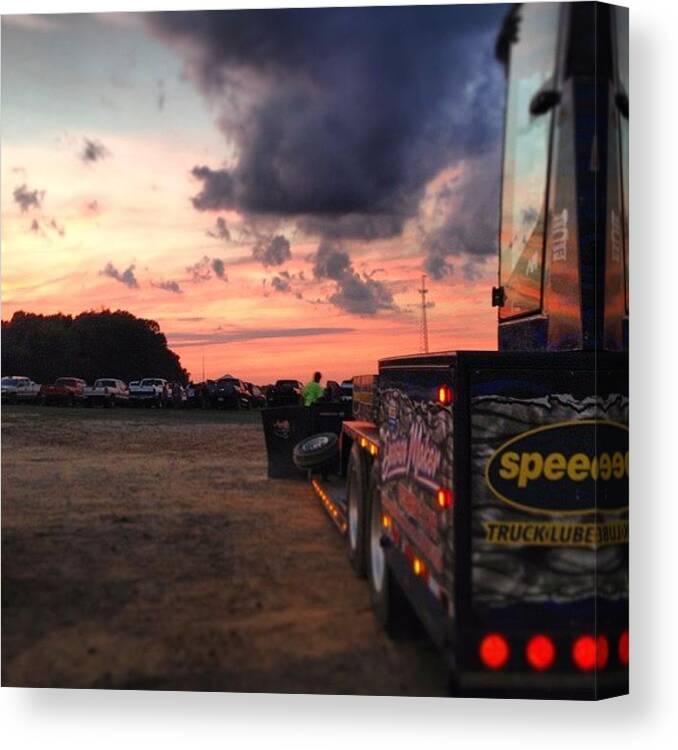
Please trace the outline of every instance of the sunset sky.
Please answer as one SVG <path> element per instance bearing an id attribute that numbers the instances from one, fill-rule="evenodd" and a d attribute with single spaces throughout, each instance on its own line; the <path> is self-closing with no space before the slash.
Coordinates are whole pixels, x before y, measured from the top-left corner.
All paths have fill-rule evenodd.
<path id="1" fill-rule="evenodd" d="M 157 320 L 192 377 L 200 379 L 203 357 L 207 378 L 229 373 L 261 384 L 283 376 L 306 380 L 316 367 L 335 380 L 375 370 L 377 358 L 419 351 L 419 289 L 422 272 L 428 275 L 431 350 L 496 347 L 496 313 L 490 306 L 490 289 L 495 280 L 504 73 L 493 57 L 494 40 L 506 5 L 198 13 L 8 16 L 2 18 L 2 318 L 7 321 L 17 309 L 44 314 L 110 308 Z"/>

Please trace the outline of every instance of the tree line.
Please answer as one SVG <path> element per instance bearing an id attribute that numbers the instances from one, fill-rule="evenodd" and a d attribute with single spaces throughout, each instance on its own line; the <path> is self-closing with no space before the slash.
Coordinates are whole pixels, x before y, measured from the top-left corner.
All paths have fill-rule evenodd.
<path id="1" fill-rule="evenodd" d="M 166 338 L 156 321 L 136 317 L 125 310 L 104 310 L 100 312 L 88 311 L 75 316 L 61 314 L 43 315 L 17 311 L 9 321 L 2 321 L 2 347 L 1 366 L 3 375 L 26 375 L 40 383 L 50 383 L 60 376 L 81 377 L 89 383 L 100 377 L 118 378 L 126 382 L 147 377 L 161 377 L 173 382 L 187 383 L 189 374 L 181 365 L 179 356 L 168 348 Z"/>

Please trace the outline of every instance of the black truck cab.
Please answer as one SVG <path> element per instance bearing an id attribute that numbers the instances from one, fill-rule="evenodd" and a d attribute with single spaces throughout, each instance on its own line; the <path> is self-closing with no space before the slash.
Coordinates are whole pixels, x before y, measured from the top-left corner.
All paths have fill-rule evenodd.
<path id="1" fill-rule="evenodd" d="M 499 254 L 499 285 L 493 292 L 493 301 L 499 308 L 499 349 L 517 351 L 627 350 L 628 342 L 629 287 L 628 282 L 628 10 L 604 4 L 584 2 L 516 5 L 508 15 L 497 43 L 497 55 L 505 66 L 507 81 Z"/>

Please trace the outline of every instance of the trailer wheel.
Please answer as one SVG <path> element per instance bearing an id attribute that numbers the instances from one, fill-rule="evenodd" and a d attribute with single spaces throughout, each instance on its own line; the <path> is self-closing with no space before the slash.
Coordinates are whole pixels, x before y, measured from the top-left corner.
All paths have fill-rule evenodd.
<path id="1" fill-rule="evenodd" d="M 378 481 L 377 463 L 372 468 L 369 486 L 369 520 L 367 546 L 368 551 L 367 558 L 368 579 L 373 610 L 378 622 L 390 636 L 395 637 L 409 631 L 411 620 L 409 606 L 404 595 L 387 564 L 383 543 L 382 510 Z"/>
<path id="2" fill-rule="evenodd" d="M 309 469 L 321 466 L 334 457 L 338 448 L 338 438 L 336 434 L 332 433 L 320 433 L 306 438 L 295 445 L 293 452 L 293 461 L 298 468 L 305 469 Z"/>
<path id="3" fill-rule="evenodd" d="M 366 577 L 367 543 L 367 530 L 368 522 L 366 510 L 367 493 L 368 489 L 366 463 L 358 445 L 354 443 L 350 453 L 347 474 L 347 518 L 348 524 L 347 535 L 348 555 L 352 566 L 357 576 L 362 578 Z"/>

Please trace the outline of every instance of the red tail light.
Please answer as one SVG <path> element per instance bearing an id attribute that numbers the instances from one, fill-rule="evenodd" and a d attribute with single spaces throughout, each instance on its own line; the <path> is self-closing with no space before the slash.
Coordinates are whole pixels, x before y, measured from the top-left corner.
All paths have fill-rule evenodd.
<path id="1" fill-rule="evenodd" d="M 618 657 L 621 664 L 628 667 L 629 661 L 629 631 L 624 631 L 621 635 L 619 639 L 618 646 Z"/>
<path id="2" fill-rule="evenodd" d="M 600 635 L 595 639 L 589 635 L 584 635 L 576 639 L 572 648 L 572 657 L 575 664 L 581 671 L 591 671 L 595 668 L 604 669 L 608 663 L 609 657 L 609 644 L 606 635 Z"/>
<path id="3" fill-rule="evenodd" d="M 596 660 L 596 642 L 592 636 L 586 635 L 576 639 L 572 648 L 572 657 L 575 664 L 580 671 L 591 671 L 595 668 Z"/>
<path id="4" fill-rule="evenodd" d="M 553 641 L 547 636 L 539 634 L 532 637 L 527 644 L 526 649 L 526 658 L 530 666 L 537 671 L 544 671 L 549 669 L 554 664 L 556 652 Z"/>
<path id="5" fill-rule="evenodd" d="M 596 651 L 597 667 L 600 669 L 604 669 L 608 662 L 609 656 L 609 645 L 607 637 L 603 635 L 599 635 L 596 641 Z"/>
<path id="6" fill-rule="evenodd" d="M 500 634 L 494 633 L 485 636 L 480 643 L 479 648 L 479 656 L 486 667 L 493 670 L 498 670 L 505 666 L 510 656 L 510 650 L 509 645 L 505 637 Z"/>

